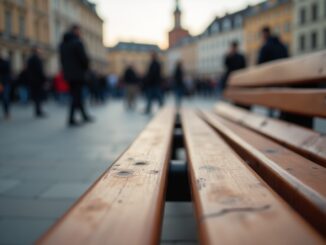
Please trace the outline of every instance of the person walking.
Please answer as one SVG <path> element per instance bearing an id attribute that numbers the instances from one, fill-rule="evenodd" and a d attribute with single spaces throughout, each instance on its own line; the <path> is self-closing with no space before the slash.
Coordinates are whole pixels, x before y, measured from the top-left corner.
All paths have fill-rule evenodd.
<path id="1" fill-rule="evenodd" d="M 177 108 L 180 108 L 183 96 L 184 96 L 186 88 L 184 81 L 184 75 L 182 63 L 183 62 L 179 61 L 176 66 L 174 73 L 174 87 L 176 104 Z"/>
<path id="2" fill-rule="evenodd" d="M 230 50 L 229 51 L 226 55 L 224 59 L 224 63 L 226 71 L 220 80 L 219 89 L 221 93 L 223 92 L 226 87 L 227 83 L 229 77 L 232 72 L 246 67 L 246 62 L 245 58 L 243 54 L 239 52 L 238 47 L 238 43 L 237 41 L 233 41 L 230 46 Z"/>
<path id="3" fill-rule="evenodd" d="M 10 118 L 10 94 L 11 88 L 10 90 L 11 74 L 11 69 L 10 60 L 6 59 L 4 54 L 2 54 L 0 58 L 0 97 L 2 101 L 3 111 L 5 120 L 9 120 Z"/>
<path id="4" fill-rule="evenodd" d="M 161 85 L 162 80 L 161 73 L 161 65 L 155 52 L 153 52 L 151 61 L 147 74 L 145 78 L 145 91 L 147 99 L 147 104 L 145 112 L 145 114 L 150 114 L 151 112 L 152 104 L 154 100 L 157 100 L 160 106 L 161 107 L 162 107 L 164 103 L 163 98 L 163 93 Z"/>
<path id="5" fill-rule="evenodd" d="M 68 124 L 70 126 L 78 126 L 79 124 L 75 118 L 75 113 L 78 109 L 82 116 L 84 122 L 92 122 L 93 120 L 86 112 L 84 106 L 83 92 L 83 88 L 86 82 L 86 75 L 89 68 L 89 59 L 86 52 L 84 45 L 80 37 L 81 33 L 80 27 L 77 25 L 73 25 L 69 31 L 65 34 L 62 42 L 60 46 L 60 59 L 63 72 L 65 80 L 68 81 L 70 90 L 71 97 L 71 101 L 69 113 Z"/>
<path id="6" fill-rule="evenodd" d="M 43 65 L 39 48 L 35 46 L 32 50 L 32 53 L 27 62 L 27 71 L 28 81 L 32 98 L 32 99 L 34 103 L 35 113 L 35 117 L 38 118 L 42 118 L 46 117 L 46 115 L 43 111 L 42 107 L 42 103 L 44 98 L 44 89 L 46 82 L 46 76 L 44 72 Z"/>
<path id="7" fill-rule="evenodd" d="M 259 64 L 261 64 L 279 59 L 286 58 L 290 57 L 289 56 L 287 47 L 282 43 L 278 37 L 272 34 L 270 28 L 266 25 L 262 30 L 263 44 L 261 48 L 260 49 L 257 62 Z"/>
<path id="8" fill-rule="evenodd" d="M 125 85 L 125 100 L 126 106 L 128 110 L 134 110 L 136 106 L 136 100 L 139 88 L 139 80 L 135 71 L 132 65 L 129 65 L 125 71 L 124 73 L 123 80 L 123 81 Z"/>

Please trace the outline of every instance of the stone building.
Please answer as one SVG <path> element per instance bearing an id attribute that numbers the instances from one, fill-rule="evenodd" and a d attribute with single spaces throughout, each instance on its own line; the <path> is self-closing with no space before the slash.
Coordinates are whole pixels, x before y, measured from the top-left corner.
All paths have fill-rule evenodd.
<path id="1" fill-rule="evenodd" d="M 290 54 L 292 53 L 292 46 L 293 34 L 292 30 L 293 16 L 293 9 L 292 0 L 267 0 L 250 8 L 249 13 L 245 19 L 244 25 L 245 39 L 245 49 L 247 54 L 247 58 L 249 65 L 253 65 L 257 63 L 257 59 L 259 50 L 263 43 L 261 33 L 261 29 L 265 26 L 269 26 L 274 34 L 278 36 L 284 44 L 288 47 Z"/>
<path id="2" fill-rule="evenodd" d="M 103 44 L 103 21 L 96 13 L 95 5 L 85 0 L 0 0 L 0 51 L 8 54 L 11 61 L 14 73 L 17 74 L 23 67 L 26 60 L 30 53 L 32 46 L 38 46 L 41 50 L 46 70 L 48 75 L 52 76 L 60 70 L 58 59 L 58 46 L 62 38 L 64 32 L 73 24 L 78 24 L 81 26 L 83 38 L 92 61 L 92 68 L 100 72 L 105 72 L 107 68 L 106 59 L 106 50 Z"/>
<path id="3" fill-rule="evenodd" d="M 222 17 L 216 17 L 212 22 L 200 36 L 198 43 L 198 75 L 202 77 L 207 77 L 215 79 L 221 75 L 224 71 L 224 57 L 228 51 L 230 46 L 231 42 L 236 41 L 238 42 L 240 51 L 244 52 L 244 38 L 243 25 L 245 17 L 249 10 L 249 8 L 230 14 L 227 14 Z"/>
<path id="4" fill-rule="evenodd" d="M 157 45 L 140 43 L 126 42 L 120 42 L 115 46 L 108 49 L 107 54 L 108 65 L 109 69 L 108 68 L 109 73 L 121 77 L 125 70 L 128 65 L 133 65 L 136 71 L 139 76 L 144 76 L 148 68 L 151 58 L 152 51 L 159 54 L 160 61 L 164 64 L 165 62 L 165 57 L 163 53 Z"/>
<path id="5" fill-rule="evenodd" d="M 50 42 L 52 50 L 52 54 L 49 66 L 49 72 L 52 76 L 59 71 L 60 67 L 58 57 L 58 47 L 62 39 L 64 33 L 74 24 L 80 25 L 82 32 L 82 39 L 84 40 L 87 51 L 91 59 L 91 63 L 92 69 L 98 72 L 105 73 L 107 69 L 106 50 L 103 44 L 103 21 L 97 14 L 95 5 L 86 0 L 50 0 L 50 14 L 49 18 L 50 28 Z"/>
<path id="6" fill-rule="evenodd" d="M 326 49 L 326 0 L 294 0 L 293 12 L 294 18 L 293 35 L 293 54 L 298 55 L 312 52 L 320 50 Z"/>
<path id="7" fill-rule="evenodd" d="M 30 53 L 32 47 L 36 45 L 41 49 L 45 61 L 48 61 L 51 53 L 49 35 L 49 0 L 0 0 L 0 50 L 9 56 L 12 66 L 13 72 L 17 74 L 23 67 L 26 60 Z"/>

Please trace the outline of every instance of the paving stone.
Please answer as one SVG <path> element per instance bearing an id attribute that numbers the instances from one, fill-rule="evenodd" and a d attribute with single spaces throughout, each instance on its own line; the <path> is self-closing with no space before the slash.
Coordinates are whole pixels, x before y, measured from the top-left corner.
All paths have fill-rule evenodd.
<path id="1" fill-rule="evenodd" d="M 33 181 L 35 182 L 29 181 L 22 181 L 22 182 L 14 187 L 4 192 L 3 195 L 7 197 L 29 198 L 35 198 L 37 197 L 49 188 L 50 186 L 54 184 L 55 183 L 51 183 L 48 181 L 44 182 L 38 181 Z"/>
<path id="2" fill-rule="evenodd" d="M 195 218 L 191 216 L 185 217 L 172 217 L 168 216 L 168 217 L 164 216 L 162 233 L 161 238 L 161 240 L 166 241 L 180 242 L 183 241 L 192 242 L 196 242 L 197 240 L 197 232 L 196 223 L 194 219 Z"/>
<path id="3" fill-rule="evenodd" d="M 55 221 L 52 219 L 32 219 L 34 220 L 28 219 L 2 219 L 0 222 L 0 244 L 7 244 L 5 245 L 12 244 L 19 245 L 19 244 L 23 245 L 32 244 L 40 237 L 40 234 L 44 233 L 51 225 Z"/>
<path id="4" fill-rule="evenodd" d="M 193 204 L 190 202 L 166 202 L 165 205 L 164 212 L 164 216 L 167 217 L 171 217 L 169 216 L 176 217 L 194 217 L 194 213 Z"/>
<path id="5" fill-rule="evenodd" d="M 64 214 L 65 211 L 72 205 L 75 200 L 73 199 L 58 200 L 54 199 L 29 199 L 1 197 L 0 200 L 0 218 L 28 218 L 32 219 L 39 218 L 57 218 Z"/>
<path id="6" fill-rule="evenodd" d="M 58 199 L 76 199 L 82 195 L 89 187 L 89 185 L 84 183 L 59 183 L 61 184 L 56 184 L 54 185 L 49 189 L 41 195 L 41 198 L 46 198 L 53 199 L 51 198 Z"/>
<path id="7" fill-rule="evenodd" d="M 19 180 L 9 179 L 0 179 L 0 194 L 1 194 L 14 187 L 18 185 L 19 185 L 20 181 Z"/>

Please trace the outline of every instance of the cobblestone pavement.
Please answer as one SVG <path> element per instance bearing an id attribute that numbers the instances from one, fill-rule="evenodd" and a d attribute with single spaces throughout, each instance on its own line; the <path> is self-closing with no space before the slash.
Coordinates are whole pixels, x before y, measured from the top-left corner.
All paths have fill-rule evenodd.
<path id="1" fill-rule="evenodd" d="M 78 128 L 70 129 L 65 125 L 66 115 L 66 108 L 53 104 L 46 105 L 45 109 L 49 114 L 48 118 L 40 120 L 33 119 L 31 107 L 15 106 L 12 113 L 12 120 L 0 122 L 0 244 L 31 244 L 59 217 L 69 208 L 72 204 L 112 163 L 132 141 L 145 126 L 151 117 L 146 116 L 141 113 L 141 108 L 135 112 L 126 112 L 121 101 L 110 101 L 107 105 L 90 108 L 97 122 Z M 163 225 L 162 244 L 191 244 L 196 243 L 195 230 L 195 225 L 191 203 L 168 203 L 166 207 L 165 221 Z M 214 100 L 193 100 L 186 103 L 191 106 L 212 107 Z"/>

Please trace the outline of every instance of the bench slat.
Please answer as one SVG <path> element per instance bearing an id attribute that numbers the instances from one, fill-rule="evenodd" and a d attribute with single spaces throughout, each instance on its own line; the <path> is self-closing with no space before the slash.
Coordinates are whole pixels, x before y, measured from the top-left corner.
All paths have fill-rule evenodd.
<path id="1" fill-rule="evenodd" d="M 151 122 L 128 149 L 99 179 L 62 219 L 39 240 L 38 244 L 81 244 L 156 244 L 160 241 L 161 223 L 163 214 L 168 165 L 170 158 L 170 152 L 175 116 L 174 109 L 163 109 Z"/>
<path id="2" fill-rule="evenodd" d="M 265 64 L 249 69 L 238 71 L 232 74 L 228 83 L 228 86 L 235 87 L 255 87 L 259 86 L 282 85 L 291 85 L 313 83 L 326 81 L 326 51 L 321 51 L 316 53 L 294 58 L 283 60 L 279 60 Z"/>
<path id="3" fill-rule="evenodd" d="M 207 121 L 234 144 L 249 161 L 250 165 L 285 199 L 313 225 L 323 234 L 326 235 L 326 168 L 322 167 L 276 143 L 262 136 L 243 127 L 237 125 L 218 116 L 213 113 L 204 112 L 203 115 Z"/>
<path id="4" fill-rule="evenodd" d="M 279 120 L 256 114 L 224 102 L 219 102 L 215 107 L 215 112 L 221 116 L 241 125 L 245 126 L 273 139 L 300 153 L 306 156 L 326 168 L 326 137 L 315 131 Z"/>
<path id="5" fill-rule="evenodd" d="M 286 244 L 316 244 L 323 243 L 319 236 L 291 209 L 274 193 L 267 186 L 235 153 L 214 130 L 210 127 L 192 111 L 182 111 L 182 119 L 189 165 L 189 172 L 195 210 L 199 226 L 201 244 L 283 244 L 286 240 Z"/>
<path id="6" fill-rule="evenodd" d="M 326 117 L 326 89 L 277 89 L 275 88 L 271 89 L 265 88 L 267 89 L 227 89 L 224 94 L 226 98 L 231 100 L 240 104 L 249 105 L 259 105 L 282 110 L 283 111 L 290 112 L 302 115 L 309 116 Z"/>

